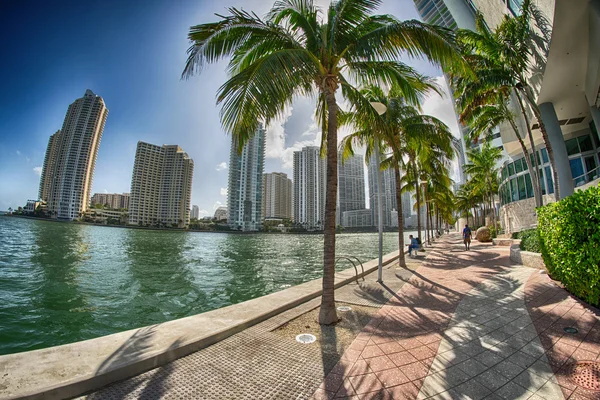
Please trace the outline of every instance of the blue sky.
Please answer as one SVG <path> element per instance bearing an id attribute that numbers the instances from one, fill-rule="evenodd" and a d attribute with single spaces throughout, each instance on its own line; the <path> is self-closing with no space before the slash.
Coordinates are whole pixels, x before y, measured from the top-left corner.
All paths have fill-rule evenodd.
<path id="1" fill-rule="evenodd" d="M 0 17 L 0 34 L 3 39 L 3 61 L 0 66 L 3 83 L 0 88 L 0 210 L 23 205 L 26 201 L 37 197 L 39 177 L 49 135 L 61 128 L 68 105 L 89 89 L 103 97 L 109 111 L 96 166 L 92 192 L 129 192 L 136 145 L 139 140 L 155 144 L 178 144 L 194 159 L 195 165 L 192 201 L 208 214 L 225 201 L 230 140 L 221 127 L 215 97 L 217 89 L 225 80 L 225 63 L 209 66 L 202 74 L 187 81 L 180 80 L 188 46 L 187 33 L 190 26 L 216 20 L 215 13 L 226 13 L 225 6 L 233 6 L 265 14 L 272 1 L 250 0 L 206 1 L 202 0 L 153 0 L 142 3 L 122 0 L 9 2 L 3 5 Z M 266 172 L 281 171 L 291 175 L 291 153 L 306 144 L 315 143 L 317 130 L 312 119 L 314 105 L 311 100 L 300 98 L 278 122 L 268 128 Z M 402 19 L 418 18 L 412 0 L 385 0 L 378 13 L 391 13 Z M 451 124 L 453 120 L 450 102 L 435 95 L 425 101 L 424 110 Z M 420 60 L 406 61 L 426 74 L 439 77 L 439 70 Z"/>

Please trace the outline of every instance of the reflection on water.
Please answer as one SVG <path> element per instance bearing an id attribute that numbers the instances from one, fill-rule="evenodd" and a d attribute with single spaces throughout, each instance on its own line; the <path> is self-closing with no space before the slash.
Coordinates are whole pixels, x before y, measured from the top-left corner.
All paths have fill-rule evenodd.
<path id="1" fill-rule="evenodd" d="M 222 233 L 191 233 L 171 231 L 166 232 L 102 227 L 0 217 L 0 354 L 36 349 L 91 338 L 183 317 L 237 303 L 320 277 L 322 273 L 322 235 L 249 235 Z M 377 256 L 377 234 L 342 234 L 337 237 L 337 253 L 357 256 L 365 261 Z M 397 234 L 389 233 L 384 235 L 384 252 L 395 250 Z M 341 264 L 338 269 L 351 267 Z"/>

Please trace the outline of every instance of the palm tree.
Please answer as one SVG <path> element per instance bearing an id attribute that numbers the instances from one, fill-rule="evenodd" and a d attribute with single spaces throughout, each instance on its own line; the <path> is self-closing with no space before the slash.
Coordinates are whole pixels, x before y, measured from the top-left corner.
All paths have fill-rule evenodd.
<path id="1" fill-rule="evenodd" d="M 425 58 L 445 68 L 462 61 L 453 42 L 452 31 L 416 21 L 400 21 L 389 15 L 372 15 L 379 5 L 380 0 L 341 0 L 330 3 L 326 15 L 310 0 L 278 0 L 263 19 L 254 13 L 232 8 L 216 21 L 191 27 L 189 37 L 192 43 L 182 77 L 189 77 L 199 72 L 206 64 L 230 57 L 228 69 L 229 79 L 220 87 L 216 102 L 222 106 L 221 119 L 226 130 L 230 132 L 240 148 L 253 136 L 261 122 L 268 123 L 282 114 L 298 95 L 317 98 L 316 114 L 322 128 L 322 151 L 327 157 L 327 179 L 324 233 L 323 291 L 319 319 L 323 325 L 337 322 L 334 299 L 335 225 L 337 187 L 337 145 L 338 107 L 335 96 L 340 93 L 353 104 L 359 97 L 353 83 L 360 84 L 396 83 L 407 89 L 415 84 L 409 67 L 398 61 L 403 54 Z"/>
<path id="2" fill-rule="evenodd" d="M 528 110 L 531 111 L 537 120 L 552 168 L 556 200 L 560 200 L 558 171 L 555 166 L 554 155 L 540 111 L 535 99 L 535 87 L 544 70 L 549 47 L 551 31 L 549 22 L 530 0 L 523 0 L 520 15 L 513 17 L 507 15 L 494 33 L 487 27 L 481 14 L 477 15 L 477 32 L 461 30 L 458 35 L 465 57 L 474 69 L 477 78 L 473 80 L 473 75 L 462 77 L 460 73 L 455 73 L 453 80 L 458 79 L 453 85 L 457 89 L 457 96 L 462 99 L 463 107 L 475 107 L 493 103 L 489 98 L 489 93 L 506 97 L 514 96 L 528 124 L 529 124 Z M 530 126 L 528 126 L 529 139 L 533 150 L 535 150 Z M 530 171 L 533 181 L 537 181 L 537 171 Z M 533 162 L 537 165 L 537 156 Z"/>
<path id="3" fill-rule="evenodd" d="M 392 87 L 387 93 L 378 86 L 370 85 L 360 91 L 364 99 L 362 103 L 370 105 L 365 108 L 357 108 L 342 114 L 341 119 L 342 124 L 350 124 L 358 130 L 345 138 L 341 145 L 345 158 L 353 153 L 353 144 L 366 146 L 367 159 L 376 151 L 383 149 L 389 152 L 381 164 L 382 169 L 393 168 L 396 184 L 396 198 L 398 210 L 398 230 L 399 263 L 402 268 L 406 266 L 404 254 L 404 226 L 401 193 L 401 174 L 400 170 L 403 166 L 407 142 L 416 137 L 426 137 L 443 123 L 433 117 L 421 115 L 417 107 L 406 103 L 405 89 L 397 86 Z M 421 83 L 410 91 L 418 96 L 430 90 L 438 90 L 427 78 L 418 76 L 416 80 Z M 377 102 L 386 106 L 386 112 L 382 115 L 374 113 L 370 104 Z"/>
<path id="4" fill-rule="evenodd" d="M 469 175 L 469 180 L 474 190 L 482 195 L 485 211 L 485 200 L 487 199 L 489 207 L 492 211 L 493 222 L 493 226 L 496 227 L 496 216 L 494 202 L 494 198 L 498 191 L 498 181 L 499 171 L 495 164 L 502 158 L 500 149 L 493 147 L 487 141 L 482 147 L 473 149 L 468 152 L 467 156 L 470 162 L 463 167 L 465 173 Z"/>

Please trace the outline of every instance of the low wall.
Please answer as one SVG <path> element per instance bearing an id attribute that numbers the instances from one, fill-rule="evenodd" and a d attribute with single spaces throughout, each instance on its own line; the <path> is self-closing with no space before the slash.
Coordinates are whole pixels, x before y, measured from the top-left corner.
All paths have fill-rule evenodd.
<path id="1" fill-rule="evenodd" d="M 100 388 L 110 383 L 136 375 L 197 351 L 285 311 L 321 295 L 322 279 L 320 278 L 272 294 L 208 312 L 155 325 L 118 333 L 80 342 L 15 354 L 0 356 L 0 399 L 60 399 L 74 397 Z M 335 288 L 340 287 L 356 279 L 354 267 L 335 274 Z M 364 274 L 359 272 L 360 277 L 378 269 L 378 259 L 364 263 Z M 384 256 L 382 263 L 386 265 L 398 259 L 398 251 Z"/>
<path id="2" fill-rule="evenodd" d="M 524 200 L 516 201 L 505 205 L 500 208 L 500 219 L 502 220 L 504 227 L 506 233 L 520 232 L 520 231 L 537 227 L 537 216 L 535 210 L 535 198 L 530 198 Z M 554 195 L 543 195 L 543 201 L 545 205 L 554 201 Z"/>
<path id="3" fill-rule="evenodd" d="M 546 268 L 541 254 L 527 251 L 523 251 L 519 248 L 519 244 L 512 244 L 510 250 L 510 260 L 518 264 L 521 264 L 528 267 L 545 270 Z"/>

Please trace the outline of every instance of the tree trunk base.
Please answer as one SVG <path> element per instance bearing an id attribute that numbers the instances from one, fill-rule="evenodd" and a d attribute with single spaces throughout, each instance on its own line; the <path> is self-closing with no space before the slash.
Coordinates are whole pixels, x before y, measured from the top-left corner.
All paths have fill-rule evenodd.
<path id="1" fill-rule="evenodd" d="M 336 310 L 335 308 L 331 309 L 326 309 L 322 307 L 321 306 L 319 313 L 319 318 L 318 323 L 322 325 L 332 325 L 340 321 L 341 320 L 337 315 Z"/>

